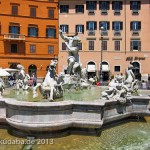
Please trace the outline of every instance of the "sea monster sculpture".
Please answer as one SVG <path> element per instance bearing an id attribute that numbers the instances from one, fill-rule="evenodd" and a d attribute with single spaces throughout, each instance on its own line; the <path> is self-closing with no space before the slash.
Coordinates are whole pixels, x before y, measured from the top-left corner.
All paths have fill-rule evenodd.
<path id="1" fill-rule="evenodd" d="M 43 83 L 39 83 L 34 87 L 33 88 L 33 98 L 37 97 L 38 96 L 37 93 L 37 88 L 39 87 L 41 94 L 50 101 L 52 101 L 57 98 L 59 98 L 63 96 L 62 80 L 63 81 L 61 78 L 64 76 L 61 76 L 61 75 L 57 77 L 56 74 L 56 66 L 57 62 L 52 60 L 49 66 L 49 68 L 46 75 Z"/>

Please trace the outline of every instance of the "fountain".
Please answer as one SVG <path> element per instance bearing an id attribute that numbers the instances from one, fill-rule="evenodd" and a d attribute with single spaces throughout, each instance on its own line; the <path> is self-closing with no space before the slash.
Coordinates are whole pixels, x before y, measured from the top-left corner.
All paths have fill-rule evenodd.
<path id="1" fill-rule="evenodd" d="M 60 29 L 60 36 L 64 39 L 69 52 L 67 74 L 59 73 L 61 74 L 56 75 L 55 69 L 56 70 L 57 61 L 51 61 L 44 82 L 40 84 L 38 83 L 33 89 L 33 93 L 36 97 L 38 88 L 47 101 L 38 102 L 20 101 L 15 98 L 0 97 L 0 123 L 3 123 L 9 125 L 9 131 L 13 134 L 26 137 L 45 138 L 57 136 L 63 136 L 70 133 L 77 133 L 81 134 L 82 132 L 86 133 L 88 132 L 95 135 L 99 135 L 99 131 L 103 130 L 107 126 L 111 126 L 112 123 L 121 121 L 131 117 L 135 117 L 139 119 L 141 117 L 150 116 L 150 96 L 133 96 L 133 93 L 137 91 L 137 81 L 134 76 L 132 70 L 132 65 L 130 64 L 126 71 L 127 75 L 124 80 L 122 77 L 117 77 L 111 81 L 108 88 L 102 93 L 102 97 L 100 100 L 100 91 L 98 86 L 98 96 L 96 99 L 95 97 L 90 100 L 90 96 L 85 95 L 85 100 L 81 101 L 79 96 L 77 102 L 71 98 L 66 100 L 63 99 L 65 94 L 64 90 L 68 88 L 77 89 L 82 89 L 87 88 L 89 94 L 92 93 L 93 87 L 91 87 L 86 75 L 86 69 L 82 68 L 79 60 L 78 49 L 77 42 L 78 44 L 79 38 L 77 35 L 70 37 L 64 36 Z M 25 73 L 22 66 L 18 66 L 21 68 L 20 71 L 21 76 L 19 78 L 23 84 L 24 82 Z M 57 98 L 62 98 L 62 101 L 57 101 Z M 22 89 L 27 89 L 25 84 Z M 68 93 L 73 95 L 73 90 Z M 89 90 L 89 86 L 91 89 Z"/>

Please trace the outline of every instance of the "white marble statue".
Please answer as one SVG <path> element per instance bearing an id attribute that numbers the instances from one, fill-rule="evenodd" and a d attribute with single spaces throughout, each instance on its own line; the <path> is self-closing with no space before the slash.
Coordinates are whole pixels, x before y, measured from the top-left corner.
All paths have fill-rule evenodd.
<path id="1" fill-rule="evenodd" d="M 3 80 L 0 78 L 0 97 L 2 97 L 2 95 L 5 89 L 5 85 Z"/>
<path id="2" fill-rule="evenodd" d="M 79 53 L 79 48 L 78 43 L 80 42 L 80 38 L 79 38 L 76 33 L 74 36 L 65 36 L 62 31 L 63 30 L 59 30 L 60 35 L 63 40 L 65 41 L 66 47 L 68 51 L 68 60 L 67 58 L 68 64 L 67 72 L 69 75 L 73 75 L 75 74 L 81 76 L 81 65 L 79 60 L 79 56 L 78 51 Z"/>
<path id="3" fill-rule="evenodd" d="M 37 88 L 39 87 L 41 94 L 45 97 L 50 101 L 52 101 L 57 98 L 59 98 L 63 96 L 62 80 L 61 78 L 64 76 L 61 76 L 61 75 L 57 77 L 56 74 L 56 66 L 57 62 L 52 60 L 49 66 L 49 68 L 46 75 L 43 83 L 41 83 L 43 84 L 39 83 L 33 88 L 33 98 L 37 97 Z"/>
<path id="4" fill-rule="evenodd" d="M 28 83 L 28 82 L 30 78 L 30 76 L 29 75 L 25 73 L 24 68 L 22 65 L 18 64 L 17 67 L 19 71 L 17 75 L 16 83 L 15 88 L 15 89 L 19 90 L 20 89 L 27 90 L 29 88 Z"/>
<path id="5" fill-rule="evenodd" d="M 135 76 L 133 72 L 132 71 L 133 66 L 131 62 L 130 64 L 126 70 L 126 73 L 125 80 L 123 76 L 118 76 L 111 80 L 111 82 L 109 84 L 108 90 L 107 88 L 103 93 L 102 91 L 102 98 L 105 99 L 110 100 L 108 99 L 114 98 L 112 99 L 117 99 L 121 101 L 125 101 L 125 99 L 130 96 L 132 96 L 130 95 L 138 90 L 138 82 L 135 78 Z"/>
<path id="6" fill-rule="evenodd" d="M 68 58 L 67 60 L 68 64 L 67 71 L 67 75 L 64 75 L 64 79 L 63 86 L 64 89 L 71 89 L 88 88 L 90 85 L 87 79 L 87 72 L 86 68 L 82 69 L 82 64 L 80 63 L 79 52 L 79 47 L 78 45 L 80 41 L 80 38 L 79 38 L 76 33 L 74 36 L 65 36 L 62 31 L 63 30 L 59 30 L 60 35 L 63 40 L 64 40 L 68 51 Z"/>

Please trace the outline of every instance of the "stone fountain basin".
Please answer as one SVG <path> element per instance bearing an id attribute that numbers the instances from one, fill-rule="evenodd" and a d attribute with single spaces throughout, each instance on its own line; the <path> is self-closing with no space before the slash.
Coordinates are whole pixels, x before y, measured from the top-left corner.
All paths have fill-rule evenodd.
<path id="1" fill-rule="evenodd" d="M 50 132 L 63 130 L 69 128 L 87 128 L 98 129 L 107 123 L 120 120 L 132 116 L 145 116 L 150 115 L 150 97 L 137 96 L 129 98 L 125 104 L 122 104 L 116 100 L 111 100 L 107 101 L 101 100 L 96 100 L 92 102 L 86 102 L 74 101 L 70 100 L 58 102 L 30 102 L 18 101 L 14 99 L 10 98 L 0 98 L 0 123 L 6 123 L 16 130 L 27 132 Z"/>

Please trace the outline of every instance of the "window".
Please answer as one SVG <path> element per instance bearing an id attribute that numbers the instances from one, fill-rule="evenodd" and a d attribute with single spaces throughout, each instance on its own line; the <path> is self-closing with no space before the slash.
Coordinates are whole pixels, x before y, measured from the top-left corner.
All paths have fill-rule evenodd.
<path id="1" fill-rule="evenodd" d="M 62 50 L 66 50 L 66 45 L 63 41 L 62 46 Z"/>
<path id="2" fill-rule="evenodd" d="M 48 54 L 53 54 L 54 52 L 54 46 L 50 46 L 49 44 L 48 49 Z"/>
<path id="3" fill-rule="evenodd" d="M 17 53 L 17 44 L 11 44 L 11 53 Z"/>
<path id="4" fill-rule="evenodd" d="M 13 5 L 12 8 L 12 15 L 18 15 L 18 6 L 17 5 Z"/>
<path id="5" fill-rule="evenodd" d="M 130 42 L 130 47 L 131 51 L 140 51 L 141 49 L 141 41 L 137 40 L 134 40 Z"/>
<path id="6" fill-rule="evenodd" d="M 96 10 L 96 8 L 97 2 L 95 1 L 86 1 L 86 9 L 89 10 Z"/>
<path id="7" fill-rule="evenodd" d="M 114 66 L 114 71 L 116 72 L 120 72 L 120 66 Z"/>
<path id="8" fill-rule="evenodd" d="M 78 43 L 79 50 L 82 50 L 82 43 Z"/>
<path id="9" fill-rule="evenodd" d="M 47 28 L 46 29 L 46 37 L 56 38 L 56 29 L 51 27 Z"/>
<path id="10" fill-rule="evenodd" d="M 141 2 L 139 1 L 130 1 L 130 10 L 140 10 L 141 8 Z"/>
<path id="11" fill-rule="evenodd" d="M 76 13 L 84 13 L 84 5 L 76 5 L 75 7 L 76 9 Z"/>
<path id="12" fill-rule="evenodd" d="M 115 21 L 117 22 L 113 22 L 112 25 L 112 29 L 116 31 L 124 30 L 123 29 L 123 22 Z"/>
<path id="13" fill-rule="evenodd" d="M 68 13 L 69 11 L 69 5 L 60 5 L 60 13 Z"/>
<path id="14" fill-rule="evenodd" d="M 31 44 L 30 47 L 30 53 L 36 53 L 36 45 Z"/>
<path id="15" fill-rule="evenodd" d="M 63 33 L 68 33 L 68 25 L 60 25 L 60 29 L 61 29 Z"/>
<path id="16" fill-rule="evenodd" d="M 36 7 L 30 7 L 30 17 L 36 17 Z"/>
<path id="17" fill-rule="evenodd" d="M 110 2 L 108 1 L 99 1 L 99 9 L 102 10 L 109 10 L 110 9 L 109 6 Z"/>
<path id="18" fill-rule="evenodd" d="M 9 33 L 16 34 L 20 34 L 20 28 L 21 27 L 17 26 L 10 25 L 9 28 Z"/>
<path id="19" fill-rule="evenodd" d="M 28 27 L 28 36 L 33 37 L 38 37 L 38 28 L 36 27 Z"/>
<path id="20" fill-rule="evenodd" d="M 84 33 L 84 25 L 76 25 L 76 33 Z"/>
<path id="21" fill-rule="evenodd" d="M 48 9 L 48 18 L 54 18 L 54 9 Z"/>
<path id="22" fill-rule="evenodd" d="M 94 41 L 89 41 L 89 50 L 94 50 Z"/>
<path id="23" fill-rule="evenodd" d="M 112 4 L 112 10 L 122 10 L 122 2 L 120 1 L 113 1 Z"/>
<path id="24" fill-rule="evenodd" d="M 99 29 L 100 31 L 102 26 L 103 27 L 103 31 L 106 31 L 110 29 L 110 22 L 106 21 L 101 21 L 103 22 L 99 22 Z"/>
<path id="25" fill-rule="evenodd" d="M 107 41 L 102 41 L 101 45 L 102 43 L 101 47 L 102 45 L 102 50 L 107 50 Z"/>
<path id="26" fill-rule="evenodd" d="M 96 30 L 97 28 L 97 22 L 93 21 L 91 21 L 87 22 L 87 26 L 86 24 L 87 30 Z"/>
<path id="27" fill-rule="evenodd" d="M 132 21 L 130 24 L 130 30 L 136 31 L 141 30 L 141 22 L 137 21 Z"/>
<path id="28" fill-rule="evenodd" d="M 114 47 L 115 51 L 120 51 L 120 41 L 114 41 Z"/>

